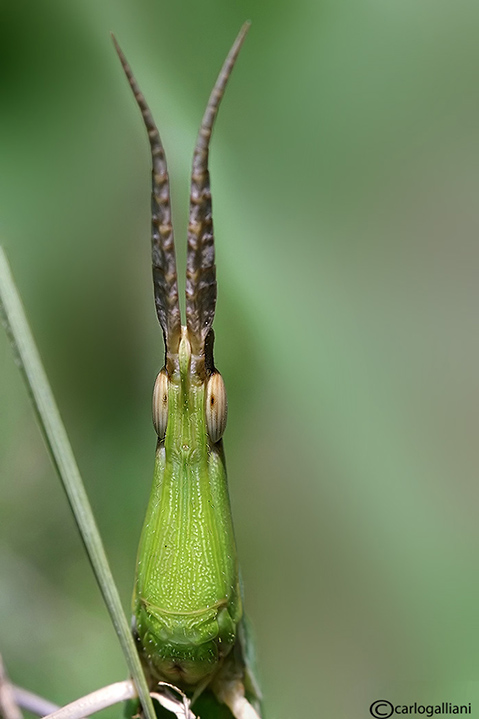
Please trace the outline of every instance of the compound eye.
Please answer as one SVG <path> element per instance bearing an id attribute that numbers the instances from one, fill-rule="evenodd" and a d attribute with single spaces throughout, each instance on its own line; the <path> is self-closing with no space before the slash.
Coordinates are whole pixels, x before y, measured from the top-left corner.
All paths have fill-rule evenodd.
<path id="1" fill-rule="evenodd" d="M 156 379 L 153 392 L 152 411 L 153 424 L 157 434 L 160 439 L 164 439 L 166 432 L 168 417 L 168 376 L 166 370 L 163 368 L 158 375 Z"/>
<path id="2" fill-rule="evenodd" d="M 206 392 L 206 418 L 207 430 L 212 443 L 217 443 L 225 431 L 227 416 L 227 404 L 226 391 L 223 379 L 220 373 L 216 371 L 207 379 Z"/>

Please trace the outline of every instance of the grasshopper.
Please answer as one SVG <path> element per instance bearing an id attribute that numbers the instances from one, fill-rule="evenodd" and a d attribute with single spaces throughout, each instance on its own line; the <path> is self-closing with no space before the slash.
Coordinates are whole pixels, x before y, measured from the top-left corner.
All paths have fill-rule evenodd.
<path id="1" fill-rule="evenodd" d="M 182 325 L 178 296 L 177 275 L 166 158 L 160 136 L 149 109 L 121 49 L 113 37 L 115 46 L 148 132 L 152 161 L 152 256 L 155 305 L 165 344 L 165 363 L 156 380 L 153 393 L 153 423 L 158 436 L 153 485 L 139 547 L 133 604 L 133 632 L 151 690 L 160 682 L 170 683 L 195 701 L 207 687 L 219 702 L 227 705 L 236 719 L 260 719 L 260 694 L 249 664 L 241 585 L 228 492 L 222 437 L 226 426 L 227 404 L 224 382 L 213 361 L 213 324 L 217 293 L 212 210 L 208 164 L 209 142 L 221 98 L 249 26 L 247 22 L 239 33 L 225 61 L 209 99 L 197 139 L 192 166 L 186 273 L 186 325 Z"/>

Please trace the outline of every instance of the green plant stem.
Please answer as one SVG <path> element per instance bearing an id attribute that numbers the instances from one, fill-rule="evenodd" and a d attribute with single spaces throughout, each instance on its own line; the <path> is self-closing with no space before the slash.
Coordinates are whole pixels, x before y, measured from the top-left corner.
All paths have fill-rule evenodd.
<path id="1" fill-rule="evenodd" d="M 148 688 L 134 642 L 107 559 L 71 446 L 24 312 L 23 307 L 4 252 L 0 245 L 0 312 L 15 353 L 17 362 L 23 375 L 50 453 L 63 485 L 96 578 L 117 634 L 147 719 L 156 719 Z"/>

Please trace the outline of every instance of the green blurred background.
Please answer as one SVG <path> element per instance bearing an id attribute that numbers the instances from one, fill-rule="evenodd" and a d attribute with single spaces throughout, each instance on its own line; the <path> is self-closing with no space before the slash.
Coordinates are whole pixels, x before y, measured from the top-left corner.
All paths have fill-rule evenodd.
<path id="1" fill-rule="evenodd" d="M 219 285 L 216 357 L 229 391 L 230 415 L 225 439 L 236 532 L 245 583 L 247 608 L 255 626 L 267 714 L 270 719 L 367 717 L 371 701 L 471 701 L 479 718 L 478 430 L 479 422 L 479 248 L 477 244 L 479 172 L 479 5 L 476 0 L 235 0 L 136 0 L 47 0 L 41 3 L 4 0 L 0 8 L 0 231 L 87 486 L 125 606 L 129 607 L 137 544 L 150 487 L 155 441 L 150 415 L 151 389 L 164 352 L 153 309 L 149 259 L 149 160 L 145 132 L 108 34 L 114 30 L 152 107 L 166 147 L 171 176 L 179 263 L 184 266 L 189 167 L 198 124 L 217 72 L 244 19 L 254 21 L 218 118 L 211 158 Z M 0 332 L 0 647 L 13 680 L 61 704 L 126 675 L 125 665 L 5 338 Z"/>

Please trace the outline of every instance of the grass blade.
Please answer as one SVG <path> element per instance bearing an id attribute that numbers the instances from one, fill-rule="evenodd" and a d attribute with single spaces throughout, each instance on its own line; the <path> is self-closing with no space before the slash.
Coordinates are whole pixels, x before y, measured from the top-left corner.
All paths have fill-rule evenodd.
<path id="1" fill-rule="evenodd" d="M 26 318 L 25 313 L 4 252 L 0 245 L 0 312 L 15 353 L 17 362 L 23 375 L 50 453 L 63 485 L 96 578 L 117 634 L 147 719 L 157 719 L 134 642 L 106 556 L 103 546 L 73 453 L 44 369 Z"/>

